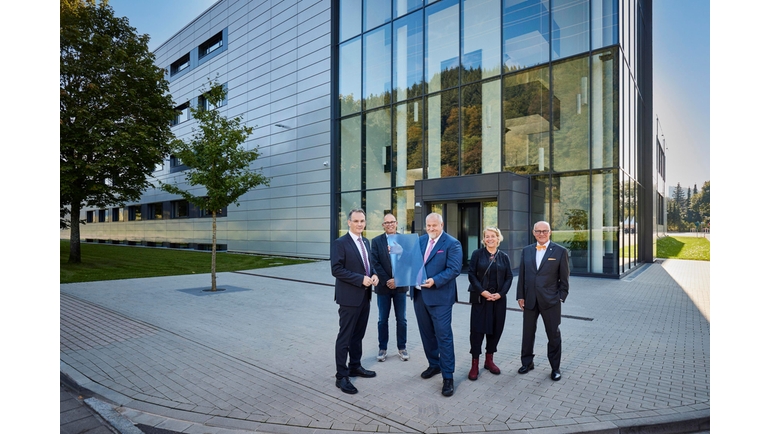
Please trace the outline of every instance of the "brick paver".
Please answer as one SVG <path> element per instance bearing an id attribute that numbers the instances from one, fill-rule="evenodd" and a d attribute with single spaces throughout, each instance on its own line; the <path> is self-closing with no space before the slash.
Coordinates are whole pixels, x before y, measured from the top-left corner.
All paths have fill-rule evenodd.
<path id="1" fill-rule="evenodd" d="M 542 433 L 603 431 L 653 423 L 708 423 L 710 403 L 709 262 L 669 261 L 649 265 L 622 280 L 573 277 L 561 327 L 563 336 L 562 382 L 550 381 L 545 332 L 540 325 L 536 341 L 536 370 L 518 376 L 522 313 L 509 310 L 505 330 L 495 359 L 503 374 L 496 376 L 483 369 L 475 383 L 465 378 L 470 365 L 468 337 L 469 305 L 457 303 L 452 314 L 456 353 L 455 396 L 441 397 L 441 378 L 423 380 L 418 376 L 426 366 L 412 307 L 408 305 L 408 362 L 399 361 L 393 344 L 386 362 L 377 363 L 377 311 L 374 301 L 365 342 L 363 366 L 377 371 L 377 377 L 352 379 L 360 393 L 346 396 L 334 386 L 334 342 L 337 331 L 337 313 L 328 261 L 218 276 L 218 285 L 227 289 L 220 294 L 202 293 L 210 276 L 185 276 L 61 285 L 61 369 L 81 384 L 117 406 L 133 422 L 191 433 L 204 432 L 395 432 L 458 433 L 527 430 Z M 464 301 L 468 280 L 465 275 L 459 276 L 459 299 Z"/>

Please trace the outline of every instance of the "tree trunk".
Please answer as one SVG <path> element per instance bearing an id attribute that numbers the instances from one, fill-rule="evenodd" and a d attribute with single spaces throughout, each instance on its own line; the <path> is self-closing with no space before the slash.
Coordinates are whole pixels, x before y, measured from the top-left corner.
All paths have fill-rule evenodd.
<path id="1" fill-rule="evenodd" d="M 211 273 L 212 291 L 217 291 L 216 282 L 216 252 L 217 248 L 216 241 L 216 210 L 212 212 L 212 252 Z"/>
<path id="2" fill-rule="evenodd" d="M 81 263 L 80 227 L 80 213 L 81 207 L 80 203 L 71 203 L 70 224 L 70 247 L 68 263 Z"/>

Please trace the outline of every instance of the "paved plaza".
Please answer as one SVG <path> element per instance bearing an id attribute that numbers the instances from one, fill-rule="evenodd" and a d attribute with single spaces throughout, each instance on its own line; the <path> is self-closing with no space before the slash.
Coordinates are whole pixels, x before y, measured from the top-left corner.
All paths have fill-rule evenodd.
<path id="1" fill-rule="evenodd" d="M 518 375 L 522 315 L 511 296 L 504 333 L 495 360 L 503 373 L 496 376 L 483 369 L 477 382 L 466 379 L 471 361 L 469 350 L 469 304 L 459 303 L 452 310 L 456 358 L 455 396 L 441 396 L 441 377 L 424 380 L 419 375 L 427 366 L 410 301 L 407 308 L 409 362 L 398 359 L 393 336 L 386 362 L 377 362 L 377 310 L 374 300 L 364 344 L 363 367 L 377 371 L 376 378 L 352 378 L 360 393 L 348 396 L 335 387 L 334 345 L 338 320 L 329 261 L 218 274 L 219 293 L 204 292 L 210 283 L 209 274 L 69 284 L 60 285 L 60 370 L 129 423 L 183 433 L 330 433 L 371 432 L 436 433 L 512 432 L 547 433 L 689 432 L 710 429 L 710 262 L 666 260 L 647 265 L 621 280 L 572 276 L 570 294 L 563 308 L 562 381 L 552 383 L 546 354 L 546 336 L 540 321 L 536 342 L 535 370 Z M 467 301 L 468 276 L 458 277 L 459 300 Z M 395 336 L 394 317 L 389 322 Z"/>

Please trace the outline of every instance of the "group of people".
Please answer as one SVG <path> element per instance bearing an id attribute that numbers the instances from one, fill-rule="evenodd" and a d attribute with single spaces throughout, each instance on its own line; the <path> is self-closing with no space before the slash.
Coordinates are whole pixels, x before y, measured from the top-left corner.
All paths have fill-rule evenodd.
<path id="1" fill-rule="evenodd" d="M 457 300 L 456 278 L 460 275 L 462 264 L 462 247 L 458 240 L 444 232 L 442 215 L 430 213 L 425 220 L 425 234 L 418 238 L 415 255 L 422 264 L 418 278 L 407 286 L 397 286 L 393 265 L 390 237 L 397 233 L 397 219 L 391 214 L 386 214 L 383 223 L 384 233 L 374 238 L 371 244 L 362 234 L 366 224 L 366 215 L 362 209 L 353 209 L 348 214 L 348 233 L 332 242 L 330 258 L 332 274 L 335 278 L 335 300 L 339 306 L 339 330 L 336 342 L 336 386 L 349 395 L 358 392 L 349 377 L 375 378 L 376 373 L 361 366 L 362 342 L 367 326 L 373 289 L 376 295 L 379 314 L 378 325 L 378 361 L 386 361 L 388 340 L 388 319 L 393 304 L 397 328 L 397 356 L 404 361 L 410 360 L 406 345 L 407 334 L 406 303 L 407 294 L 412 299 L 423 348 L 429 366 L 420 374 L 425 380 L 441 373 L 443 380 L 441 394 L 450 397 L 454 394 L 455 353 L 452 326 L 452 309 Z M 537 242 L 526 247 L 522 253 L 516 292 L 519 307 L 523 310 L 523 327 L 520 375 L 534 369 L 533 350 L 538 316 L 542 317 L 548 339 L 548 358 L 552 370 L 550 379 L 560 381 L 561 338 L 559 327 L 561 320 L 561 305 L 568 295 L 569 281 L 568 253 L 566 249 L 550 241 L 551 230 L 548 222 L 540 221 L 534 225 L 533 233 Z M 471 305 L 470 340 L 472 365 L 467 377 L 472 381 L 478 379 L 482 342 L 486 341 L 483 368 L 497 375 L 501 372 L 492 359 L 502 334 L 506 315 L 506 296 L 514 281 L 510 259 L 499 247 L 503 238 L 499 229 L 489 226 L 483 232 L 485 246 L 473 252 L 469 261 L 469 301 Z"/>

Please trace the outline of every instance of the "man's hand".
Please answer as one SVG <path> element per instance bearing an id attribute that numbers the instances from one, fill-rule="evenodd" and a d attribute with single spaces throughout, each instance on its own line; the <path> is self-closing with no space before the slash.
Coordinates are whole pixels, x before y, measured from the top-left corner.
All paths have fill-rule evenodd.
<path id="1" fill-rule="evenodd" d="M 386 286 L 390 289 L 394 289 L 396 288 L 395 284 L 395 280 L 392 278 L 386 282 Z"/>
<path id="2" fill-rule="evenodd" d="M 419 286 L 429 288 L 433 286 L 434 286 L 434 279 L 432 278 L 428 278 L 424 283 Z"/>
<path id="3" fill-rule="evenodd" d="M 524 299 L 519 299 L 518 302 L 520 308 L 523 309 L 524 309 L 525 301 Z"/>

